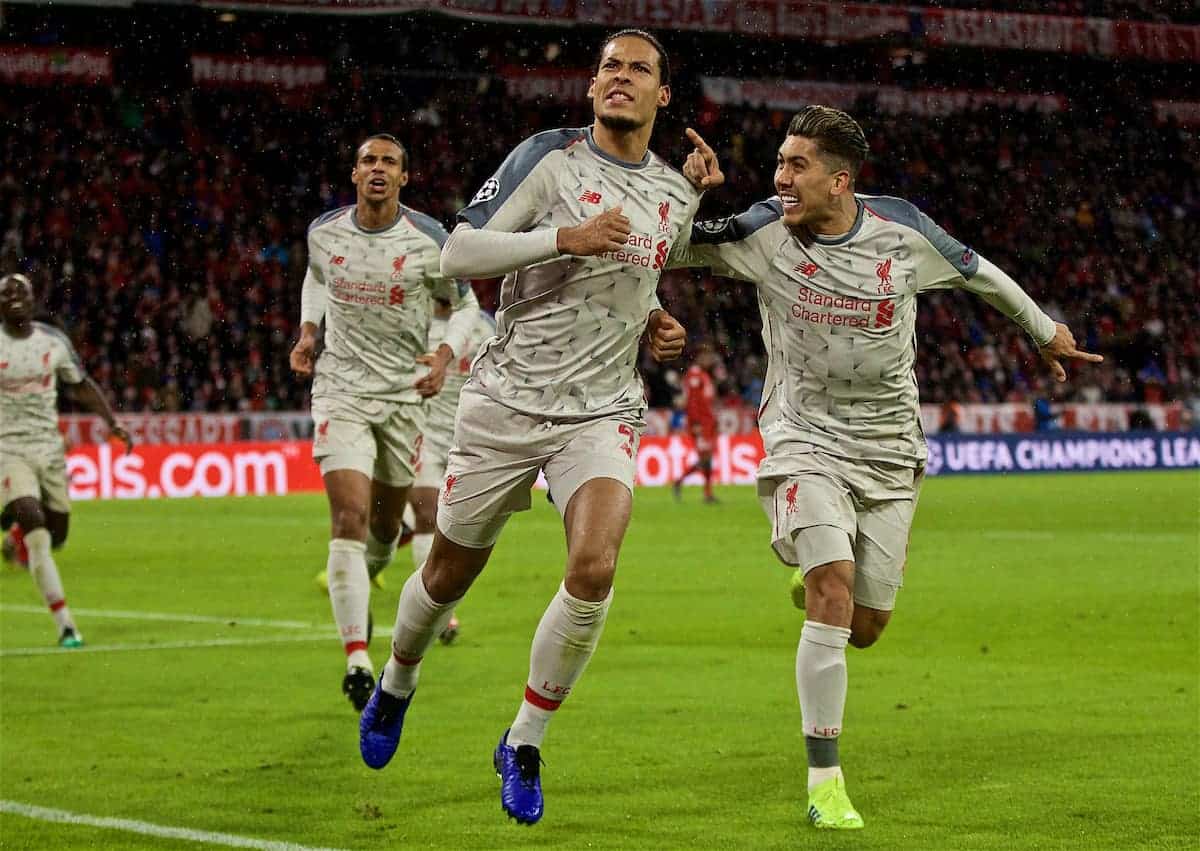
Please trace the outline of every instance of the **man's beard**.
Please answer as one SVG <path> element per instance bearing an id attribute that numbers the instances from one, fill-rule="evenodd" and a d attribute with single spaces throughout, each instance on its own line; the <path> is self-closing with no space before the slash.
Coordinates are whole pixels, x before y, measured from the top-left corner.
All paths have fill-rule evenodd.
<path id="1" fill-rule="evenodd" d="M 636 120 L 625 116 L 597 116 L 598 121 L 608 129 L 613 131 L 622 132 L 630 132 L 638 130 L 644 125 Z"/>

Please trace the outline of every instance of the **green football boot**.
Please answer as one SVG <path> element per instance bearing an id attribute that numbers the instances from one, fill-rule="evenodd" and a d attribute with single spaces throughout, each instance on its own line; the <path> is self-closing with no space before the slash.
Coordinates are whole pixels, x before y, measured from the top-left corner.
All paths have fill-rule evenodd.
<path id="1" fill-rule="evenodd" d="M 821 783 L 809 792 L 808 818 L 813 825 L 820 829 L 834 829 L 843 830 L 860 829 L 864 827 L 864 822 L 861 816 L 852 805 L 847 795 L 843 778 L 838 776 Z"/>

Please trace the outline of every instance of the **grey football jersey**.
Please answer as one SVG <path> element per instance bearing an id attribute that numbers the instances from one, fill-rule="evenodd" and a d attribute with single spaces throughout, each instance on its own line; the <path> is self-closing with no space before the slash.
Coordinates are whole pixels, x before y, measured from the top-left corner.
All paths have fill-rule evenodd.
<path id="1" fill-rule="evenodd" d="M 426 425 L 423 430 L 426 434 L 436 434 L 445 435 L 444 443 L 452 442 L 459 397 L 470 374 L 473 360 L 482 345 L 495 335 L 495 321 L 485 312 L 479 311 L 464 351 L 447 368 L 444 384 L 440 392 L 429 399 L 427 403 Z M 445 334 L 446 320 L 434 317 L 431 322 L 429 332 L 430 339 L 440 339 Z"/>
<path id="2" fill-rule="evenodd" d="M 777 197 L 755 205 L 738 216 L 695 224 L 689 246 L 678 249 L 670 266 L 712 266 L 714 273 L 756 283 L 769 362 L 760 426 L 768 455 L 807 444 L 841 457 L 922 467 L 927 451 L 919 416 L 918 390 L 915 375 L 917 294 L 931 289 L 958 287 L 977 293 L 1015 319 L 1041 343 L 1053 336 L 1053 322 L 1017 287 L 1000 292 L 979 273 L 979 255 L 950 236 L 908 201 L 884 196 L 857 196 L 858 215 L 851 231 L 840 238 L 799 239 L 782 223 L 782 206 Z"/>
<path id="3" fill-rule="evenodd" d="M 0 326 L 0 451 L 39 457 L 62 452 L 63 444 L 58 427 L 57 395 L 58 383 L 77 384 L 83 381 L 85 375 L 77 354 L 67 336 L 53 326 L 34 321 L 31 335 L 24 338 L 13 337 Z"/>
<path id="4" fill-rule="evenodd" d="M 640 163 L 624 163 L 606 154 L 595 144 L 590 128 L 548 130 L 531 137 L 516 147 L 458 217 L 475 228 L 513 233 L 572 226 L 619 204 L 631 223 L 631 234 L 623 249 L 589 257 L 563 256 L 511 272 L 502 283 L 496 338 L 487 343 L 477 360 L 471 380 L 493 400 L 527 414 L 577 421 L 645 408 L 643 385 L 635 363 L 648 314 L 657 306 L 656 288 L 671 248 L 690 224 L 700 197 L 685 177 L 649 151 Z"/>
<path id="5" fill-rule="evenodd" d="M 478 310 L 476 298 L 468 285 L 440 276 L 440 251 L 449 234 L 433 218 L 401 205 L 398 219 L 388 227 L 373 231 L 358 226 L 353 205 L 329 212 L 313 221 L 308 232 L 308 267 L 305 286 L 317 285 L 326 291 L 324 348 L 316 365 L 312 395 L 347 395 L 414 403 L 421 401 L 413 385 L 417 379 L 415 359 L 429 350 L 428 330 L 434 296 L 449 300 L 454 310 Z M 462 344 L 452 345 L 458 355 Z"/>

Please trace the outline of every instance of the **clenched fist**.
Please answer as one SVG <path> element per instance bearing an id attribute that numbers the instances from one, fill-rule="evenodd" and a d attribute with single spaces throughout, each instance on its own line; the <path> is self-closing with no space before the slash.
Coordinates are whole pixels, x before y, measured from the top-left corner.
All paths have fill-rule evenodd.
<path id="1" fill-rule="evenodd" d="M 558 229 L 557 246 L 560 254 L 578 256 L 595 256 L 624 247 L 631 232 L 630 220 L 621 213 L 622 207 L 619 205 L 589 218 L 577 226 Z"/>
<path id="2" fill-rule="evenodd" d="M 650 351 L 655 360 L 660 363 L 677 359 L 683 352 L 686 342 L 686 332 L 683 326 L 672 316 L 663 309 L 651 311 L 647 323 L 647 332 Z"/>

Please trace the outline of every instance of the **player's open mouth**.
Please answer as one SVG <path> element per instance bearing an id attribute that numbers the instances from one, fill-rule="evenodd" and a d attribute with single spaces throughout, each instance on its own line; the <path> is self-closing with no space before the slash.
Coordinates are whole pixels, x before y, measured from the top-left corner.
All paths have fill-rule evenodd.
<path id="1" fill-rule="evenodd" d="M 368 185 L 372 188 L 382 190 L 386 189 L 387 183 L 383 178 L 375 178 L 370 180 Z"/>
<path id="2" fill-rule="evenodd" d="M 794 211 L 800 207 L 800 202 L 797 196 L 786 193 L 780 193 L 779 196 L 785 211 Z"/>
<path id="3" fill-rule="evenodd" d="M 633 103 L 633 97 L 629 94 L 623 91 L 613 91 L 606 96 L 605 101 L 611 103 Z"/>

